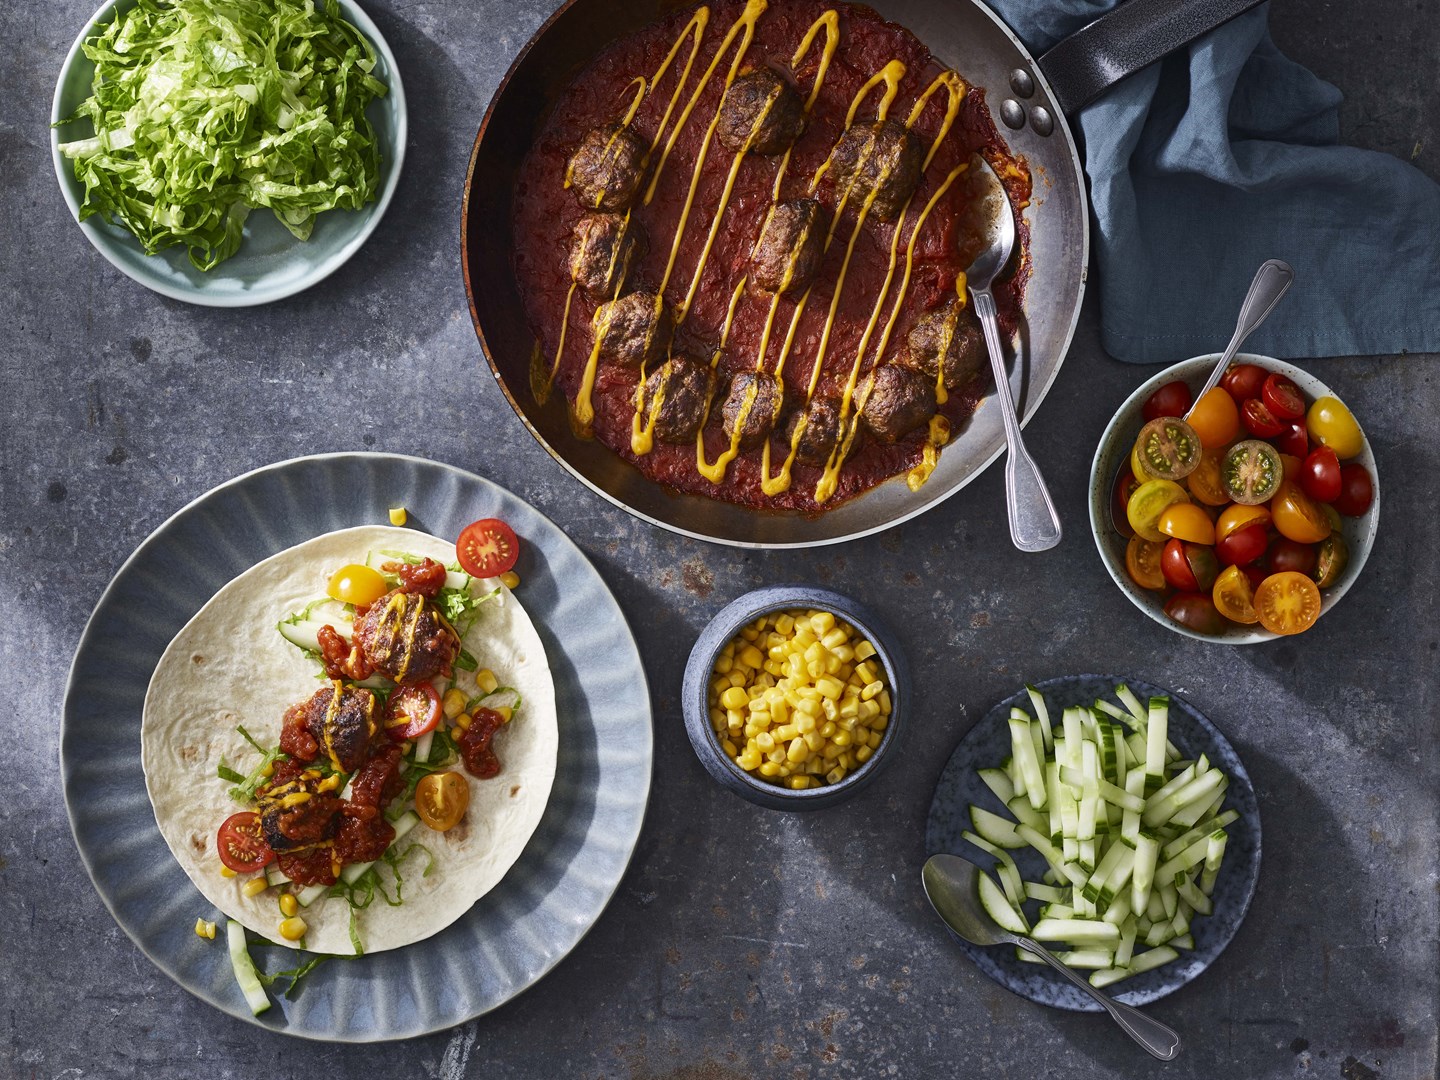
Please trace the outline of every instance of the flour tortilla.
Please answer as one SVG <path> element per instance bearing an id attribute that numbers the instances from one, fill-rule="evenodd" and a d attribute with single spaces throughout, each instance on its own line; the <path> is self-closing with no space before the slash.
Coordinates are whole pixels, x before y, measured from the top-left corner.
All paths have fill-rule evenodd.
<path id="1" fill-rule="evenodd" d="M 295 947 L 278 936 L 279 913 L 274 889 L 248 899 L 240 890 L 247 877 L 225 878 L 216 848 L 216 831 L 225 817 L 246 808 L 230 798 L 230 784 L 215 775 L 220 756 L 239 773 L 251 772 L 259 757 L 235 729 L 240 723 L 265 747 L 278 743 L 284 710 L 322 688 L 316 662 L 280 636 L 276 624 L 323 594 L 330 574 L 347 563 L 363 563 L 370 551 L 400 551 L 450 564 L 457 558 L 454 545 L 413 530 L 368 525 L 326 534 L 275 555 L 231 581 L 179 632 L 162 657 L 147 690 L 142 721 L 142 759 L 147 788 L 161 833 L 187 875 L 212 904 L 263 937 Z M 457 766 L 472 796 L 465 820 L 442 834 L 419 824 L 398 846 L 419 842 L 434 856 L 433 870 L 424 878 L 425 854 L 417 851 L 404 861 L 404 903 L 393 908 L 379 896 L 356 916 L 364 952 L 394 949 L 432 936 L 457 919 L 501 880 L 519 857 L 543 815 L 556 769 L 558 730 L 553 681 L 540 637 L 514 595 L 495 580 L 471 583 L 478 596 L 498 586 L 501 593 L 484 604 L 463 643 L 479 664 L 522 695 L 522 705 L 493 743 L 503 769 L 497 777 L 480 781 Z M 349 904 L 327 896 L 303 910 L 306 950 L 352 954 Z M 470 697 L 479 694 L 472 673 L 455 669 L 456 682 Z"/>

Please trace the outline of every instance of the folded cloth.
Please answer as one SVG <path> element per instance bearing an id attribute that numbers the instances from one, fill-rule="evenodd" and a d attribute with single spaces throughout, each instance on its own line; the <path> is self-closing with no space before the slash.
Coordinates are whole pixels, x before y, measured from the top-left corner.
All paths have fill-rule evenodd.
<path id="1" fill-rule="evenodd" d="M 1283 56 L 1269 37 L 1268 3 L 1222 26 L 1182 51 L 1116 85 L 1077 115 L 1098 235 L 1095 240 L 1104 348 L 1120 360 L 1140 363 L 1170 361 L 1223 348 L 1255 270 L 1270 257 L 1293 265 L 1297 280 L 1284 301 L 1247 343 L 1247 349 L 1283 358 L 1440 351 L 1440 186 L 1409 164 L 1390 155 L 1338 145 L 1339 90 Z M 1036 55 L 1117 4 L 1116 0 L 986 0 Z"/>

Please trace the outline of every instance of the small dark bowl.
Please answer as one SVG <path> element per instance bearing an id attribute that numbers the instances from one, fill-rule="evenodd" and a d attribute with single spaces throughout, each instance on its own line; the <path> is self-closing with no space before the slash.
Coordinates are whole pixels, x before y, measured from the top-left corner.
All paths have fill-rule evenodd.
<path id="1" fill-rule="evenodd" d="M 899 645 L 892 633 L 867 607 L 845 596 L 823 588 L 796 584 L 771 586 L 742 595 L 719 612 L 701 634 L 693 648 L 684 675 L 682 698 L 687 734 L 702 765 L 713 778 L 731 792 L 766 808 L 790 811 L 822 809 L 846 800 L 871 782 L 894 757 L 903 734 L 911 690 L 910 674 Z M 765 614 L 796 608 L 810 608 L 828 611 L 847 622 L 872 643 L 882 664 L 891 701 L 891 715 L 883 739 L 870 759 L 837 783 L 795 791 L 751 776 L 728 758 L 715 736 L 709 720 L 708 687 L 716 658 L 727 643 L 748 623 Z"/>

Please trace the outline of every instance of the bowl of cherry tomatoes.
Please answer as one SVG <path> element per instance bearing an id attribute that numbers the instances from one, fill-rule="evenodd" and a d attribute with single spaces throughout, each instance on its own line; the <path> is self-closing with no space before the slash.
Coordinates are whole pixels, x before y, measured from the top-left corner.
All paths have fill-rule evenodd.
<path id="1" fill-rule="evenodd" d="M 1372 548 L 1380 505 L 1375 459 L 1361 427 L 1339 397 L 1317 379 L 1289 363 L 1253 354 L 1238 354 L 1217 387 L 1195 400 L 1220 356 L 1213 354 L 1183 361 L 1152 377 L 1129 397 L 1106 428 L 1092 465 L 1090 517 L 1097 548 L 1111 576 L 1136 606 L 1158 622 L 1188 637 L 1231 644 L 1257 643 L 1306 631 L 1346 593 L 1360 572 Z"/>

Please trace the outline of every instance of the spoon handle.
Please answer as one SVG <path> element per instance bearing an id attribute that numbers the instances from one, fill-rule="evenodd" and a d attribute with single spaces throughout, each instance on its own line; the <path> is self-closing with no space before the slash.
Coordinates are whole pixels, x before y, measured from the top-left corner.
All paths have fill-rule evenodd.
<path id="1" fill-rule="evenodd" d="M 1179 1035 L 1167 1026 L 1132 1007 L 1115 1001 L 1090 984 L 1039 944 L 1028 938 L 1016 937 L 1015 941 L 1022 948 L 1043 960 L 1101 1004 L 1120 1027 L 1153 1056 L 1161 1060 L 1173 1060 L 1179 1052 L 1180 1040 Z"/>
<path id="2" fill-rule="evenodd" d="M 1253 280 L 1239 314 L 1235 331 L 1225 351 L 1203 388 L 1194 398 L 1196 402 L 1217 385 L 1243 341 L 1264 322 L 1294 281 L 1294 270 L 1288 263 L 1272 259 L 1262 263 Z"/>
<path id="3" fill-rule="evenodd" d="M 1030 552 L 1047 550 L 1057 545 L 1061 538 L 1061 524 L 1039 469 L 1025 448 L 1010 389 L 993 296 L 988 289 L 971 289 L 972 303 L 983 328 L 1008 445 L 1005 479 L 1010 533 L 1014 544 L 1019 550 Z"/>

